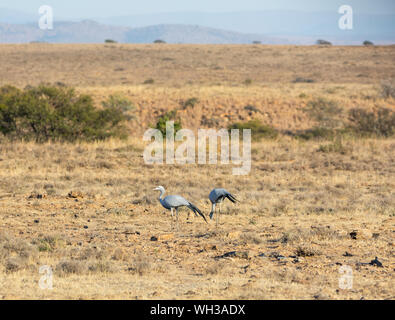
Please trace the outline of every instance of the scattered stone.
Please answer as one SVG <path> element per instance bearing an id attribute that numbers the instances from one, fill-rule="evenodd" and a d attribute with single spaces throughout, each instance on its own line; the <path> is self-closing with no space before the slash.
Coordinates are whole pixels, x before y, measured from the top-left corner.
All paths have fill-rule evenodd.
<path id="1" fill-rule="evenodd" d="M 76 191 L 71 191 L 69 192 L 67 197 L 70 198 L 76 199 L 79 198 L 84 198 L 84 194 L 83 196 L 82 192 Z"/>
<path id="2" fill-rule="evenodd" d="M 152 236 L 150 240 L 153 241 L 158 241 L 158 238 L 154 236 Z"/>
<path id="3" fill-rule="evenodd" d="M 352 231 L 349 235 L 350 235 L 351 239 L 358 240 L 365 239 L 371 239 L 373 236 L 372 232 L 368 231 L 370 230 L 363 229 L 358 231 L 356 230 Z"/>
<path id="4" fill-rule="evenodd" d="M 266 257 L 265 253 L 261 253 L 257 256 L 259 257 L 263 257 L 262 258 Z"/>
<path id="5" fill-rule="evenodd" d="M 86 225 L 82 228 L 87 229 L 88 229 L 88 226 Z"/>
<path id="6" fill-rule="evenodd" d="M 354 255 L 346 251 L 343 255 L 343 256 L 347 257 L 351 257 Z"/>
<path id="7" fill-rule="evenodd" d="M 35 219 L 34 222 L 34 223 L 38 224 L 40 222 L 39 219 Z"/>
<path id="8" fill-rule="evenodd" d="M 228 252 L 220 256 L 215 257 L 215 259 L 220 259 L 224 258 L 235 257 L 243 259 L 248 259 L 249 257 L 249 256 L 248 252 L 244 251 L 231 251 L 233 252 Z"/>
<path id="9" fill-rule="evenodd" d="M 43 199 L 47 197 L 45 194 L 40 194 L 36 192 L 32 192 L 28 198 L 29 199 Z"/>
<path id="10" fill-rule="evenodd" d="M 206 246 L 205 244 L 202 251 L 204 251 L 217 250 L 217 246 L 215 245 L 210 244 L 206 244 Z"/>
<path id="11" fill-rule="evenodd" d="M 276 252 L 272 252 L 269 256 L 269 257 L 277 259 L 279 261 L 285 260 L 286 258 L 286 257 Z"/>

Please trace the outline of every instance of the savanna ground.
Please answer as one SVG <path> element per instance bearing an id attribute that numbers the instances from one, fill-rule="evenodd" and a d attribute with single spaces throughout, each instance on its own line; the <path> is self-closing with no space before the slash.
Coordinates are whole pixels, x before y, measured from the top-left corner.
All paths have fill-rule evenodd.
<path id="1" fill-rule="evenodd" d="M 348 110 L 355 107 L 371 110 L 381 107 L 395 109 L 394 98 L 382 97 L 381 81 L 394 78 L 395 47 L 205 46 L 167 45 L 0 45 L 0 85 L 11 84 L 22 88 L 42 82 L 61 82 L 93 95 L 98 104 L 110 94 L 121 93 L 133 101 L 135 119 L 129 123 L 131 137 L 126 141 L 112 140 L 87 144 L 12 142 L 1 139 L 0 151 L 0 298 L 5 299 L 101 299 L 395 299 L 394 289 L 395 143 L 394 138 L 344 138 L 338 148 L 326 148 L 332 141 L 301 141 L 282 134 L 277 139 L 254 142 L 252 146 L 252 169 L 248 176 L 232 176 L 232 165 L 176 165 L 151 166 L 144 163 L 142 133 L 165 111 L 177 109 L 184 128 L 226 127 L 233 122 L 258 119 L 282 131 L 312 128 L 316 123 L 303 111 L 310 100 L 320 98 L 336 101 L 346 119 Z M 225 201 L 219 227 L 193 216 L 186 222 L 186 211 L 182 211 L 179 229 L 174 228 L 170 216 L 157 201 L 158 194 L 151 189 L 163 184 L 169 193 L 184 195 L 207 215 L 210 209 L 208 194 L 213 187 L 226 187 L 242 202 L 235 205 Z M 39 266 L 48 265 L 53 268 L 53 290 L 42 290 L 39 286 Z M 353 273 L 352 289 L 340 289 L 340 266 L 351 266 Z M 184 101 L 197 97 L 196 105 L 185 108 Z M 369 264 L 376 256 L 383 267 Z M 234 256 L 220 257 L 235 250 Z"/>

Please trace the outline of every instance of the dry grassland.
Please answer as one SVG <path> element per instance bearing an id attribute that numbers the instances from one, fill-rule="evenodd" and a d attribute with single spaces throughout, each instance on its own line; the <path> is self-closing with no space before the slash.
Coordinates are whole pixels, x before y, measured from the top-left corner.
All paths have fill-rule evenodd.
<path id="1" fill-rule="evenodd" d="M 343 139 L 341 152 L 320 152 L 320 146 L 333 143 L 329 141 L 299 141 L 282 135 L 275 141 L 255 142 L 252 147 L 252 168 L 249 176 L 232 176 L 232 165 L 148 166 L 141 157 L 145 146 L 140 135 L 165 110 L 178 109 L 185 128 L 213 127 L 220 128 L 236 121 L 258 118 L 282 130 L 310 129 L 314 124 L 302 110 L 314 96 L 336 100 L 345 112 L 354 106 L 372 110 L 378 107 L 395 108 L 394 99 L 384 99 L 380 94 L 380 82 L 394 77 L 395 47 L 337 48 L 269 46 L 39 45 L 1 45 L 0 50 L 0 85 L 11 84 L 22 87 L 39 83 L 60 81 L 77 87 L 80 92 L 93 94 L 98 103 L 112 93 L 120 92 L 128 96 L 136 106 L 136 120 L 130 123 L 132 134 L 128 141 L 113 140 L 88 144 L 36 143 L 0 141 L 0 299 L 353 299 L 394 299 L 395 155 L 395 139 Z M 182 211 L 179 231 L 172 225 L 170 213 L 161 208 L 153 187 L 163 184 L 170 194 L 181 194 L 200 208 L 207 215 L 210 209 L 208 194 L 213 187 L 225 187 L 242 201 L 236 205 L 225 201 L 219 227 L 195 217 L 186 222 L 186 211 Z M 42 290 L 39 286 L 39 266 L 48 265 L 53 268 L 53 290 Z M 350 266 L 353 271 L 353 287 L 346 290 L 339 288 L 340 266 Z M 181 103 L 190 97 L 199 97 L 199 103 L 192 109 L 183 110 Z M 297 77 L 312 78 L 315 83 L 292 83 Z M 258 111 L 252 114 L 246 105 L 254 105 Z M 370 263 L 377 256 L 383 267 Z M 148 78 L 155 79 L 154 84 L 141 84 Z M 232 257 L 221 257 L 228 252 L 236 252 Z"/>

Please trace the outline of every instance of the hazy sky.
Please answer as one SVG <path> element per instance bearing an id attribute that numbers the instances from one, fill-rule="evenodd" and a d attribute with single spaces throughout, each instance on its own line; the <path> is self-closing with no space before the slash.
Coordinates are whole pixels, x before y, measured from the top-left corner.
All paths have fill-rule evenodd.
<path id="1" fill-rule="evenodd" d="M 355 12 L 366 13 L 395 13 L 395 0 L 197 0 L 101 0 L 5 0 L 1 0 L 0 8 L 6 8 L 20 10 L 29 13 L 36 14 L 40 6 L 45 4 L 53 7 L 55 15 L 59 17 L 73 19 L 117 16 L 150 13 L 189 11 L 214 12 L 245 11 L 281 10 L 321 11 L 336 11 L 341 5 L 346 4 L 351 5 Z"/>

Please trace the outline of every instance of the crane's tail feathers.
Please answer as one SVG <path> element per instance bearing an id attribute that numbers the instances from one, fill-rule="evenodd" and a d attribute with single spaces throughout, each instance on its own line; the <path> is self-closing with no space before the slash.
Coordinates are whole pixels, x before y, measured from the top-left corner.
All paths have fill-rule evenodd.
<path id="1" fill-rule="evenodd" d="M 233 195 L 229 193 L 226 197 L 232 202 L 234 203 L 239 201 L 233 196 Z"/>
<path id="2" fill-rule="evenodd" d="M 197 211 L 201 217 L 202 215 L 203 220 L 204 219 L 206 223 L 208 223 L 205 216 L 204 215 L 196 206 L 190 203 L 189 206 L 190 209 L 196 214 Z"/>

